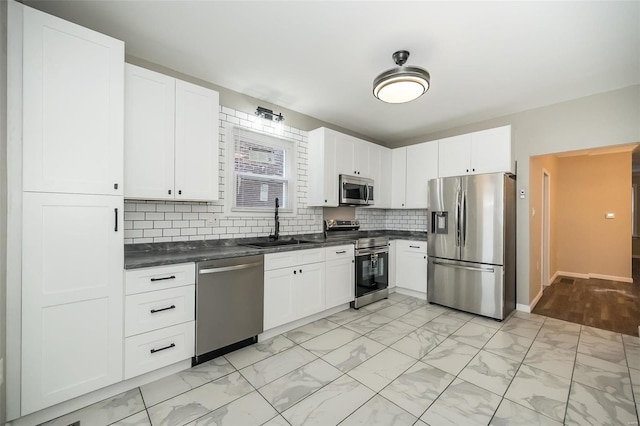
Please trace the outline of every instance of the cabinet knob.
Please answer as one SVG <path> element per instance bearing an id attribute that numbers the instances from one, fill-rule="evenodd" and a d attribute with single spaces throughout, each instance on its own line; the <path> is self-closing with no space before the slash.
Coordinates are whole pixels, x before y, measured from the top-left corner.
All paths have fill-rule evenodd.
<path id="1" fill-rule="evenodd" d="M 178 194 L 181 195 L 182 193 L 181 189 L 180 191 L 179 189 Z"/>
<path id="2" fill-rule="evenodd" d="M 114 183 L 114 189 L 117 190 L 118 188 L 118 183 Z"/>
<path id="3" fill-rule="evenodd" d="M 469 169 L 466 169 L 466 172 L 469 172 Z"/>
<path id="4" fill-rule="evenodd" d="M 327 202 L 329 201 L 325 199 L 326 200 L 324 200 L 326 204 Z"/>
<path id="5" fill-rule="evenodd" d="M 474 168 L 471 170 L 475 172 L 475 168 Z"/>
<path id="6" fill-rule="evenodd" d="M 424 256 L 424 259 L 427 259 L 427 256 Z"/>
<path id="7" fill-rule="evenodd" d="M 295 274 L 297 274 L 297 271 L 295 270 L 292 272 Z"/>
<path id="8" fill-rule="evenodd" d="M 299 273 L 302 273 L 303 272 L 301 268 L 299 271 Z"/>
<path id="9" fill-rule="evenodd" d="M 168 191 L 169 196 L 170 194 L 171 196 L 172 191 L 170 188 Z"/>

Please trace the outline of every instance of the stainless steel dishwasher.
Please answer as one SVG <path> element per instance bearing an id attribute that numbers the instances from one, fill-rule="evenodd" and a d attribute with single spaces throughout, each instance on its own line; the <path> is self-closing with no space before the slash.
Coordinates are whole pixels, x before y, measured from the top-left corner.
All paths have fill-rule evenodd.
<path id="1" fill-rule="evenodd" d="M 194 365 L 257 341 L 257 335 L 263 332 L 264 268 L 264 257 L 260 256 L 248 256 L 202 262 L 197 263 L 196 290 L 196 332 Z"/>

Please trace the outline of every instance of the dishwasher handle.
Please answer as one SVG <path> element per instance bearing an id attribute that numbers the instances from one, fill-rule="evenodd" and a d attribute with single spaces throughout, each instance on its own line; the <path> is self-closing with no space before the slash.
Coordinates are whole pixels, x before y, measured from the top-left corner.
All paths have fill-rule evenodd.
<path id="1" fill-rule="evenodd" d="M 231 266 L 221 267 L 215 268 L 201 269 L 198 273 L 202 275 L 205 274 L 215 273 L 245 269 L 263 265 L 263 262 L 255 262 L 253 263 L 243 264 Z"/>

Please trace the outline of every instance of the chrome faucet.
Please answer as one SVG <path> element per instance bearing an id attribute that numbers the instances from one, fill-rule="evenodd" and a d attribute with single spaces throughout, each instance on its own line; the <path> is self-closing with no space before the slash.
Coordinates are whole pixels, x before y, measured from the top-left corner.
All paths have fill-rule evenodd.
<path id="1" fill-rule="evenodd" d="M 279 238 L 279 225 L 280 227 L 279 219 L 279 215 L 278 211 L 279 205 L 279 200 L 276 196 L 275 201 L 275 230 L 274 234 L 269 236 L 269 238 L 276 240 L 280 239 Z"/>

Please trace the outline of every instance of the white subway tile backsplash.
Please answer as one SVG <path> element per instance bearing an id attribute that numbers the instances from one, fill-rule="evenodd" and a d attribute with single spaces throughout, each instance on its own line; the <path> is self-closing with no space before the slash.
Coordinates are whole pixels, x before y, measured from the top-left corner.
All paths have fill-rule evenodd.
<path id="1" fill-rule="evenodd" d="M 272 217 L 227 215 L 224 209 L 224 201 L 226 193 L 225 159 L 226 143 L 225 133 L 227 124 L 240 125 L 277 135 L 297 142 L 297 185 L 295 189 L 295 196 L 298 204 L 296 217 L 281 217 L 280 231 L 282 235 L 305 233 L 320 233 L 323 228 L 323 209 L 319 207 L 307 207 L 308 157 L 308 132 L 285 125 L 276 126 L 265 120 L 260 119 L 253 114 L 221 106 L 219 115 L 220 125 L 219 201 L 210 202 L 156 201 L 125 200 L 124 244 L 151 242 L 182 241 L 208 239 L 221 239 L 251 237 L 263 237 L 273 233 L 274 221 Z M 402 210 L 356 209 L 356 218 L 360 221 L 362 230 L 391 229 L 425 231 L 427 227 L 427 217 L 426 210 Z"/>

